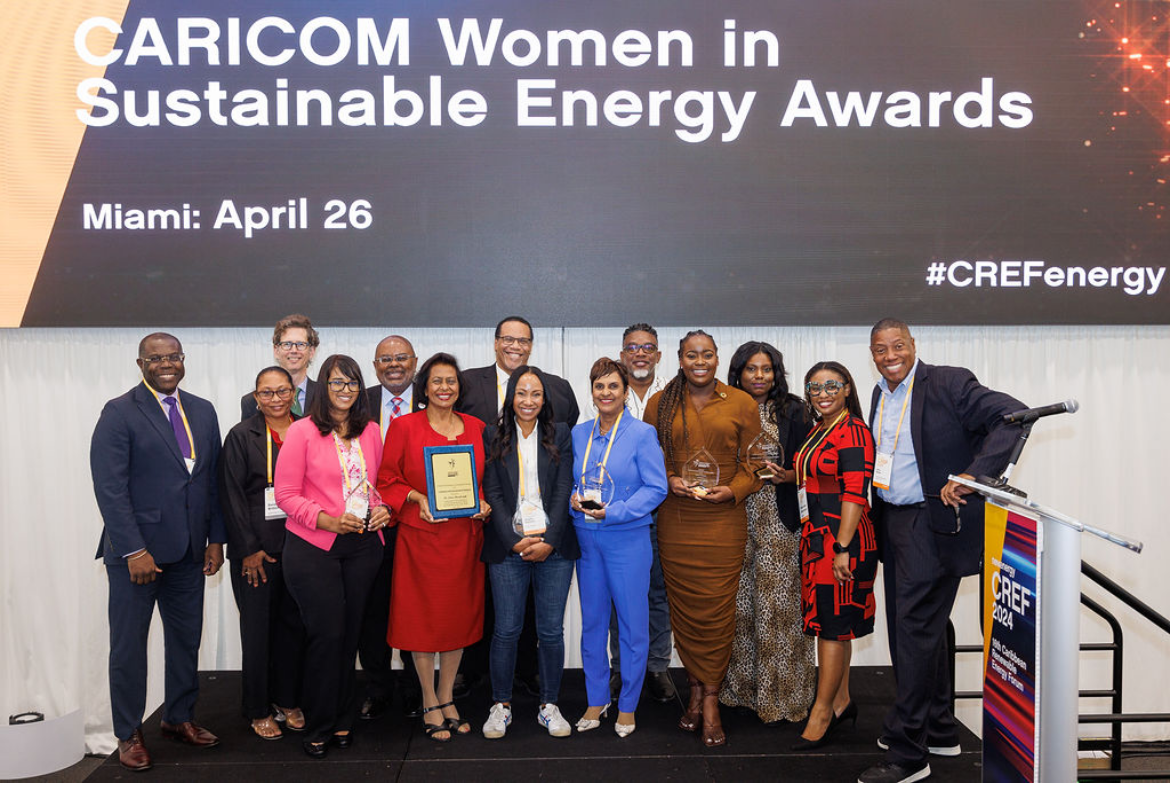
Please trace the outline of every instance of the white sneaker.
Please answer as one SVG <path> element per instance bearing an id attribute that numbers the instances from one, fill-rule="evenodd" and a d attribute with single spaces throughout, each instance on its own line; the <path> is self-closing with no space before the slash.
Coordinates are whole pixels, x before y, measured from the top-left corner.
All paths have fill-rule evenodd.
<path id="1" fill-rule="evenodd" d="M 538 720 L 540 724 L 548 729 L 550 735 L 556 737 L 568 737 L 571 733 L 571 726 L 563 717 L 558 708 L 555 704 L 549 703 L 543 706 L 538 713 Z"/>
<path id="2" fill-rule="evenodd" d="M 495 739 L 504 737 L 507 728 L 510 724 L 512 720 L 512 712 L 510 707 L 502 703 L 498 702 L 491 707 L 488 718 L 483 727 L 482 731 L 485 738 L 491 739 Z"/>

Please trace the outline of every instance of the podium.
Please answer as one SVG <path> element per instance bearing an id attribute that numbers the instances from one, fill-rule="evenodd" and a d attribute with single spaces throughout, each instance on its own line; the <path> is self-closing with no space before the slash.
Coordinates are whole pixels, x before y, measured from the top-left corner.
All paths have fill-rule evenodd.
<path id="1" fill-rule="evenodd" d="M 984 577 L 984 677 L 983 728 L 984 782 L 1076 782 L 1080 639 L 1079 632 L 1080 610 L 1081 534 L 1087 532 L 1139 553 L 1143 544 L 1083 523 L 1025 497 L 1013 488 L 952 476 L 948 478 L 973 490 L 986 499 Z"/>

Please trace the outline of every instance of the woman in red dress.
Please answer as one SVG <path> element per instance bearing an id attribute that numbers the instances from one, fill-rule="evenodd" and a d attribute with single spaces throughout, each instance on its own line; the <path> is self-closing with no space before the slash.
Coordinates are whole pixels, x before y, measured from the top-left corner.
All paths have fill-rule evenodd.
<path id="1" fill-rule="evenodd" d="M 835 361 L 815 364 L 805 376 L 806 400 L 818 421 L 795 458 L 800 512 L 803 524 L 801 547 L 804 632 L 817 637 L 819 668 L 817 694 L 800 742 L 792 750 L 813 750 L 827 743 L 832 732 L 848 718 L 856 723 L 857 709 L 849 694 L 849 668 L 852 640 L 873 632 L 875 607 L 873 588 L 877 567 L 876 543 L 868 499 L 875 461 L 874 441 L 861 413 L 859 400 L 849 370 Z"/>
<path id="2" fill-rule="evenodd" d="M 423 728 L 435 741 L 449 741 L 453 734 L 465 735 L 471 731 L 470 724 L 461 718 L 453 703 L 453 687 L 463 648 L 483 638 L 485 569 L 480 559 L 483 541 L 483 522 L 491 508 L 480 498 L 480 513 L 470 518 L 436 519 L 429 510 L 423 448 L 430 446 L 470 445 L 474 448 L 477 490 L 481 482 L 484 463 L 483 442 L 484 422 L 454 410 L 463 386 L 457 362 L 451 354 L 437 353 L 424 363 L 417 378 L 424 410 L 395 419 L 387 429 L 384 454 L 378 477 L 378 490 L 392 509 L 399 528 L 394 565 L 387 641 L 392 647 L 411 652 L 423 695 Z M 436 688 L 434 677 L 435 652 L 439 653 L 439 680 Z"/>

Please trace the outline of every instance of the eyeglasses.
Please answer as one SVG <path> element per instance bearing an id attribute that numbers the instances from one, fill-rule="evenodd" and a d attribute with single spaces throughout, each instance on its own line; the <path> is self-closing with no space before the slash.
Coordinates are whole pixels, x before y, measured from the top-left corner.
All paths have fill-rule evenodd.
<path id="1" fill-rule="evenodd" d="M 149 365 L 159 364 L 165 361 L 175 364 L 184 362 L 185 354 L 181 353 L 173 353 L 166 355 L 154 355 L 147 357 L 139 358 L 145 363 Z"/>
<path id="2" fill-rule="evenodd" d="M 497 340 L 501 342 L 506 346 L 510 346 L 517 345 L 523 348 L 532 346 L 533 339 L 528 337 L 502 336 L 497 336 Z"/>
<path id="3" fill-rule="evenodd" d="M 658 351 L 658 346 L 654 343 L 643 343 L 645 344 L 630 343 L 623 347 L 626 352 L 630 354 L 635 354 L 641 351 L 648 354 L 654 353 Z"/>
<path id="4" fill-rule="evenodd" d="M 257 390 L 255 394 L 260 400 L 267 401 L 271 401 L 275 397 L 281 400 L 286 400 L 292 397 L 294 391 L 293 388 L 286 387 L 273 390 L 266 389 L 264 390 Z"/>
<path id="5" fill-rule="evenodd" d="M 830 380 L 822 383 L 809 382 L 805 386 L 806 391 L 812 395 L 816 395 L 822 392 L 833 397 L 843 390 L 846 384 L 835 380 Z"/>
<path id="6" fill-rule="evenodd" d="M 361 382 L 356 380 L 348 381 L 338 379 L 334 379 L 327 382 L 329 389 L 335 392 L 340 392 L 347 389 L 351 392 L 358 392 L 361 388 Z"/>
<path id="7" fill-rule="evenodd" d="M 402 354 L 388 355 L 382 355 L 376 358 L 376 361 L 380 364 L 386 365 L 394 362 L 405 365 L 409 360 L 414 358 L 416 356 L 412 354 L 400 353 Z"/>
<path id="8" fill-rule="evenodd" d="M 274 343 L 274 346 L 286 352 L 295 349 L 299 351 L 303 351 L 308 348 L 311 344 L 303 341 L 283 341 Z"/>

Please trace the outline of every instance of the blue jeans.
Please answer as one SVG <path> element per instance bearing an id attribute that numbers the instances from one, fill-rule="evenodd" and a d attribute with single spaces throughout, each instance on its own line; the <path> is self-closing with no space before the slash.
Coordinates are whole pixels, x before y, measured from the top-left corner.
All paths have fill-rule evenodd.
<path id="1" fill-rule="evenodd" d="M 622 672 L 622 686 L 618 702 L 618 711 L 631 712 L 636 710 L 645 675 L 649 646 L 649 623 L 648 596 L 652 550 L 648 527 L 623 530 L 577 527 L 581 556 L 578 565 L 578 585 L 582 614 L 581 652 L 589 706 L 602 706 L 610 702 L 609 682 L 610 674 L 606 648 L 611 607 L 616 607 L 620 633 L 619 643 L 625 668 Z"/>
<path id="2" fill-rule="evenodd" d="M 650 539 L 653 556 L 650 571 L 650 579 L 648 596 L 649 606 L 649 652 L 647 670 L 653 673 L 666 672 L 671 662 L 673 651 L 668 600 L 664 577 L 659 556 L 656 522 L 650 525 Z M 610 656 L 612 671 L 621 671 L 618 618 L 615 608 L 610 618 Z"/>
<path id="3" fill-rule="evenodd" d="M 564 664 L 564 635 L 563 626 L 566 603 L 574 569 L 574 561 L 566 559 L 554 551 L 544 562 L 526 562 L 517 553 L 510 553 L 502 562 L 488 565 L 495 612 L 495 623 L 490 646 L 490 672 L 493 702 L 507 702 L 511 700 L 518 642 L 524 621 L 526 598 L 530 581 L 533 587 L 538 645 L 538 665 L 541 684 L 541 703 L 557 703 Z"/>

